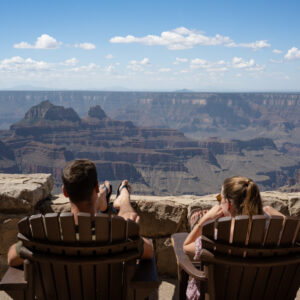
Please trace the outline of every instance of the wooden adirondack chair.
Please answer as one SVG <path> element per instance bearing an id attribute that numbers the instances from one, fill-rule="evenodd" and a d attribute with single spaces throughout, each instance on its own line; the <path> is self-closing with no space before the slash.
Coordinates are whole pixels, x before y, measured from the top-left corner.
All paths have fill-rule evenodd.
<path id="1" fill-rule="evenodd" d="M 78 213 L 78 226 L 74 224 L 74 215 L 70 213 L 35 215 L 24 218 L 18 223 L 19 230 L 18 237 L 23 243 L 20 256 L 25 259 L 23 271 L 13 268 L 8 269 L 0 284 L 0 289 L 4 290 L 15 299 L 59 299 L 63 300 L 68 299 L 146 299 L 151 292 L 158 288 L 158 278 L 156 270 L 155 259 L 149 260 L 141 260 L 137 263 L 141 251 L 142 241 L 139 235 L 139 226 L 133 221 L 126 221 L 120 217 L 101 214 L 92 217 L 88 213 Z"/>
<path id="2" fill-rule="evenodd" d="M 234 300 L 239 299 L 245 300 L 250 299 L 256 300 L 263 299 L 294 299 L 300 286 L 300 219 L 289 217 L 285 218 L 277 217 L 253 216 L 252 220 L 247 216 L 239 216 L 235 218 L 225 217 L 218 220 L 208 222 L 203 226 L 202 247 L 200 258 L 200 262 L 193 262 L 183 251 L 183 243 L 188 233 L 177 233 L 172 236 L 172 241 L 177 261 L 180 299 L 186 299 L 185 295 L 189 275 L 200 280 L 201 284 L 201 299 L 219 300 L 224 299 Z M 234 223 L 232 242 L 230 244 L 230 234 L 232 223 Z M 215 239 L 215 229 L 217 227 L 217 238 Z"/>

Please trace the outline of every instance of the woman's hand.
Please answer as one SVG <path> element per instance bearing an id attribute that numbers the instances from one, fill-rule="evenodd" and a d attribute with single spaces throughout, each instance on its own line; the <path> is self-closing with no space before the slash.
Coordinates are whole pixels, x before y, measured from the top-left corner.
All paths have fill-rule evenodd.
<path id="1" fill-rule="evenodd" d="M 224 215 L 223 210 L 221 206 L 217 204 L 217 205 L 214 206 L 201 218 L 206 220 L 205 221 L 205 222 L 210 220 L 214 220 L 223 216 Z"/>

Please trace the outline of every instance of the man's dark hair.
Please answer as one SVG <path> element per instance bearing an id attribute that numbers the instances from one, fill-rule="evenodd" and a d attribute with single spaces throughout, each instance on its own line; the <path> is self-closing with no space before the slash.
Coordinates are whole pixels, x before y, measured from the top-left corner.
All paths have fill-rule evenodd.
<path id="1" fill-rule="evenodd" d="M 85 201 L 90 201 L 94 189 L 98 183 L 96 167 L 92 161 L 85 159 L 78 159 L 74 160 L 67 164 L 63 171 L 62 178 L 63 183 L 66 191 L 70 199 L 74 203 Z"/>

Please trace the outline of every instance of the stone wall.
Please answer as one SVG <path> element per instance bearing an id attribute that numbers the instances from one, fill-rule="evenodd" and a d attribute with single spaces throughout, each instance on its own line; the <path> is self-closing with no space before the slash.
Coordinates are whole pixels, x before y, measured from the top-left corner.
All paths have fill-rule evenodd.
<path id="1" fill-rule="evenodd" d="M 35 213 L 35 207 L 37 203 L 47 198 L 50 194 L 53 187 L 53 179 L 51 174 L 30 174 L 26 175 L 20 174 L 0 174 L 0 279 L 7 267 L 7 252 L 10 245 L 16 242 L 17 226 L 18 221 L 25 216 Z"/>
<path id="2" fill-rule="evenodd" d="M 0 174 L 0 278 L 6 268 L 6 254 L 9 246 L 16 241 L 17 227 L 17 222 L 25 215 L 41 212 L 41 213 L 70 211 L 69 201 L 62 194 L 53 196 L 50 195 L 53 182 L 51 175 L 47 174 L 15 175 Z M 132 195 L 131 199 L 134 207 L 137 211 L 141 218 L 140 225 L 140 231 L 141 235 L 152 238 L 154 244 L 158 269 L 159 273 L 176 276 L 176 263 L 170 240 L 171 234 L 188 230 L 188 219 L 192 209 L 197 208 L 207 209 L 216 204 L 215 195 L 199 196 L 186 195 L 182 196 L 170 196 L 166 197 L 150 196 Z M 300 193 L 285 193 L 274 191 L 262 192 L 263 204 L 273 206 L 285 215 L 300 216 Z M 112 195 L 112 199 L 116 198 Z"/>

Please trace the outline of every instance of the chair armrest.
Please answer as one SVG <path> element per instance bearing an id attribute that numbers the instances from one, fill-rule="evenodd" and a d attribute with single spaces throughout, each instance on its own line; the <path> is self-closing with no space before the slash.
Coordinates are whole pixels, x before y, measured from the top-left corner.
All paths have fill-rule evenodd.
<path id="1" fill-rule="evenodd" d="M 177 261 L 177 265 L 189 275 L 196 279 L 203 281 L 204 281 L 208 280 L 204 272 L 197 269 L 192 262 L 188 256 L 184 253 L 183 246 L 185 240 L 188 234 L 189 233 L 176 233 L 171 236 L 172 243 L 175 254 Z"/>
<path id="2" fill-rule="evenodd" d="M 16 268 L 10 267 L 9 267 L 7 271 L 4 275 L 0 283 L 0 290 L 10 291 L 15 290 L 24 290 L 26 289 L 28 285 L 24 278 L 24 271 Z"/>
<path id="3" fill-rule="evenodd" d="M 153 255 L 152 259 L 148 259 L 140 260 L 136 267 L 135 273 L 132 279 L 130 284 L 132 288 L 136 289 L 145 288 L 152 290 L 153 290 L 157 289 L 160 283 L 159 280 L 157 272 L 156 265 L 155 256 Z"/>

